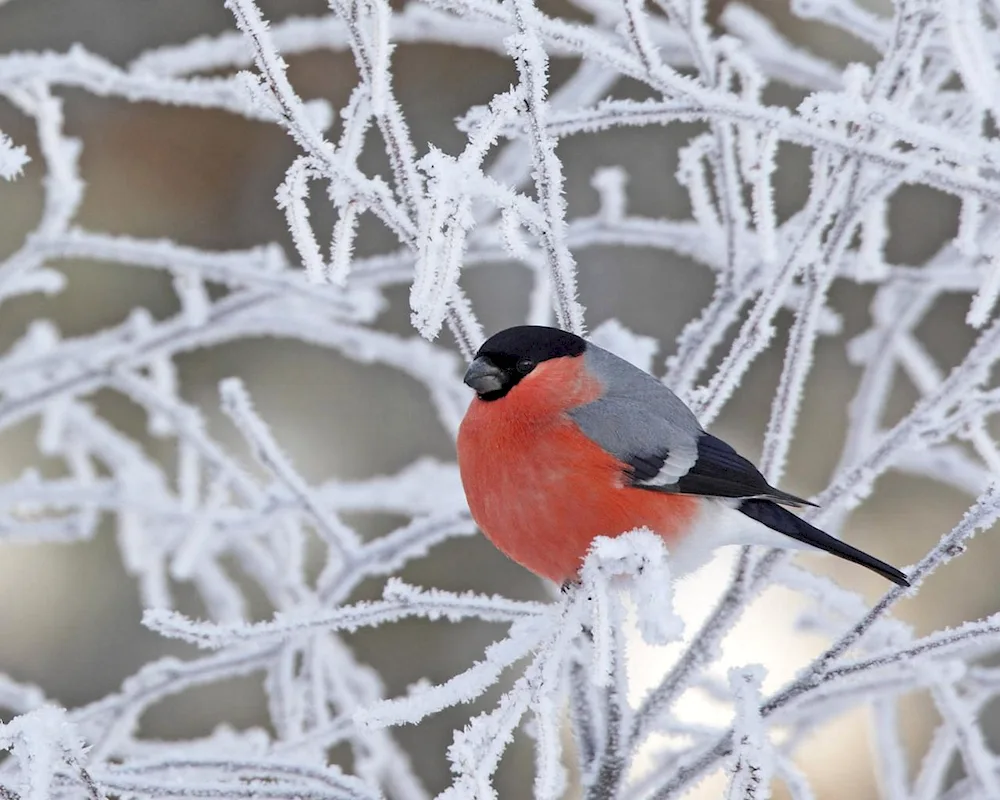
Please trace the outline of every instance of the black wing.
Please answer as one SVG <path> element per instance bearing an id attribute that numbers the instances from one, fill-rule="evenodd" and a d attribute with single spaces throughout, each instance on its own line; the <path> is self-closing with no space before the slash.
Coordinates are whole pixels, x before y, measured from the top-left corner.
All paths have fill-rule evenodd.
<path id="1" fill-rule="evenodd" d="M 655 480 L 659 475 L 669 456 L 669 450 L 664 448 L 658 452 L 649 452 L 638 454 L 628 454 L 623 459 L 629 468 L 629 473 L 632 483 L 639 484 Z"/>
<path id="2" fill-rule="evenodd" d="M 815 505 L 808 501 L 770 486 L 754 465 L 722 440 L 703 432 L 697 442 L 697 460 L 685 475 L 679 478 L 671 489 L 680 493 L 731 498 L 761 498 L 792 506 Z"/>

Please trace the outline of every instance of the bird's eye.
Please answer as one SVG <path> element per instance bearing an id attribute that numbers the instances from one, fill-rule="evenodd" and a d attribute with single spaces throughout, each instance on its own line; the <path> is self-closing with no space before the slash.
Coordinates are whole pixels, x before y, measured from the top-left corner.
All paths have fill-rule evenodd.
<path id="1" fill-rule="evenodd" d="M 531 372 L 536 366 L 535 362 L 529 359 L 520 359 L 516 365 L 516 369 L 520 374 L 525 375 Z"/>

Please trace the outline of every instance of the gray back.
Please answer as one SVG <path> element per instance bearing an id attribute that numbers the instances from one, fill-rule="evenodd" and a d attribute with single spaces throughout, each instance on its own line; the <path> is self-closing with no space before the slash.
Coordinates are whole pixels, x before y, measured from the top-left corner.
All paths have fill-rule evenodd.
<path id="1" fill-rule="evenodd" d="M 589 438 L 624 462 L 630 463 L 637 458 L 665 458 L 665 462 L 656 477 L 644 482 L 651 485 L 667 487 L 688 472 L 699 456 L 697 442 L 702 430 L 695 416 L 677 396 L 654 377 L 604 349 L 589 343 L 584 356 L 588 370 L 603 383 L 606 392 L 600 399 L 572 410 L 569 415 Z"/>

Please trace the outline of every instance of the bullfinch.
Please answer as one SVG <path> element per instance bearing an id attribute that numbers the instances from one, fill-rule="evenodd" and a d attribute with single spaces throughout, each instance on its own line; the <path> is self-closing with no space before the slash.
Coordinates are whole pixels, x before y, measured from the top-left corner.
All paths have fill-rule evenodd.
<path id="1" fill-rule="evenodd" d="M 463 379 L 476 393 L 459 428 L 457 447 L 461 477 L 473 519 L 498 549 L 531 572 L 561 584 L 575 580 L 593 538 L 613 536 L 644 526 L 665 539 L 675 573 L 682 574 L 698 566 L 713 548 L 726 544 L 749 544 L 822 550 L 868 568 L 900 586 L 910 585 L 902 571 L 816 528 L 785 508 L 813 504 L 770 486 L 755 466 L 722 440 L 704 431 L 691 410 L 656 378 L 611 353 L 571 333 L 543 326 L 516 326 L 495 334 L 482 345 Z"/>

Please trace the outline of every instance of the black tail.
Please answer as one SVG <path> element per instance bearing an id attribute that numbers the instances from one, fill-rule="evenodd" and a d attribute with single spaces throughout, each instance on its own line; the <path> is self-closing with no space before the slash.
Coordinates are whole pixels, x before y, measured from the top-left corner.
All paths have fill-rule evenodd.
<path id="1" fill-rule="evenodd" d="M 774 502 L 760 499 L 746 499 L 737 509 L 742 513 L 775 531 L 867 568 L 875 572 L 900 586 L 908 587 L 910 583 L 904 573 L 888 564 L 825 533 Z"/>

